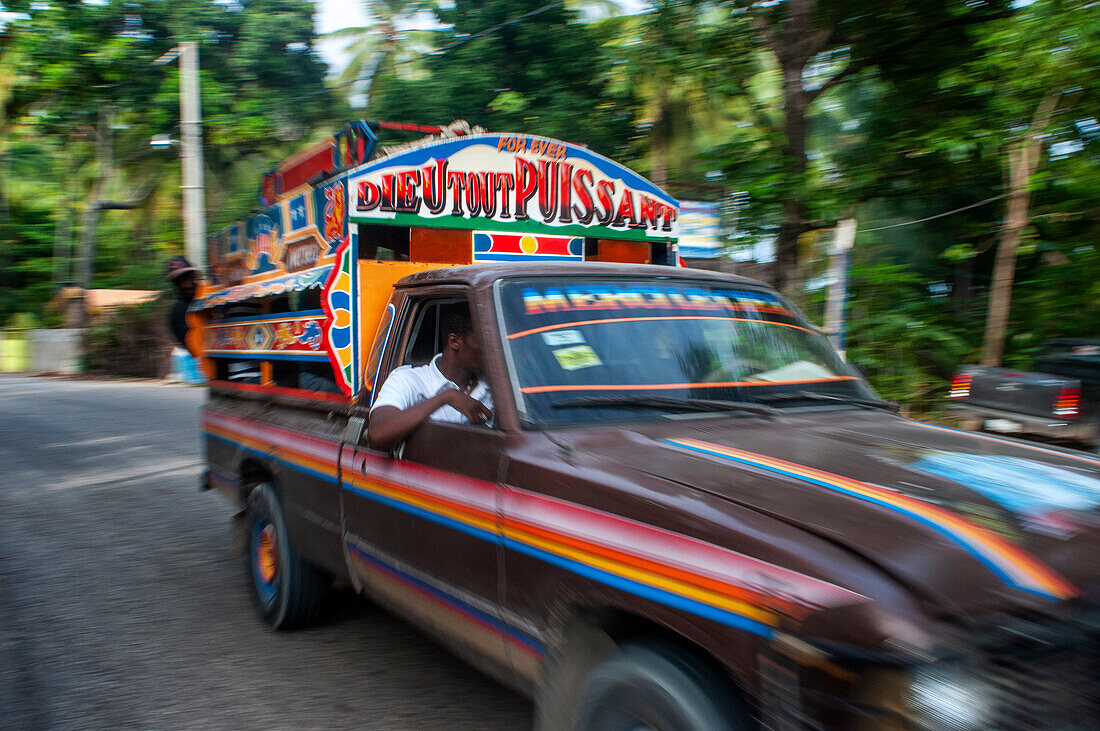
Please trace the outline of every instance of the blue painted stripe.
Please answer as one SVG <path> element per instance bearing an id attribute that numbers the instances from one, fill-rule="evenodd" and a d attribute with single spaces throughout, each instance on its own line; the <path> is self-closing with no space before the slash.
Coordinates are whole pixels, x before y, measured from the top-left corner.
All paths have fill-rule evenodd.
<path id="1" fill-rule="evenodd" d="M 348 547 L 359 559 L 391 575 L 396 578 L 428 593 L 461 612 L 469 615 L 508 635 L 541 655 L 543 651 L 541 643 L 534 637 L 517 629 L 512 626 L 456 597 L 433 586 L 381 560 L 349 542 Z"/>
<path id="2" fill-rule="evenodd" d="M 302 354 L 290 353 L 270 353 L 263 351 L 240 351 L 220 352 L 211 350 L 206 353 L 207 357 L 246 360 L 274 360 L 320 362 L 329 362 L 328 354 L 320 353 Z"/>
<path id="3" fill-rule="evenodd" d="M 584 262 L 583 256 L 563 255 L 544 255 L 534 254 L 512 253 L 476 252 L 473 257 L 473 261 L 478 262 L 503 261 L 561 261 Z"/>
<path id="4" fill-rule="evenodd" d="M 792 478 L 799 481 L 820 486 L 833 491 L 848 495 L 867 502 L 881 506 L 911 518 L 949 539 L 984 566 L 1005 583 L 1018 589 L 1052 599 L 1060 599 L 1060 597 L 1039 589 L 1021 584 L 962 537 L 950 529 L 908 509 L 880 499 L 858 493 L 828 482 L 758 462 L 699 447 L 681 444 L 671 440 L 660 440 L 670 445 L 747 465 Z"/>
<path id="5" fill-rule="evenodd" d="M 480 539 L 497 544 L 501 543 L 500 537 L 494 532 L 486 531 L 439 514 L 368 490 L 345 484 L 344 489 L 365 498 L 427 520 L 459 531 Z"/>
<path id="6" fill-rule="evenodd" d="M 214 326 L 229 325 L 233 324 L 264 321 L 279 322 L 294 320 L 304 318 L 309 318 L 324 317 L 324 312 L 320 309 L 311 310 L 288 312 L 264 315 L 238 317 L 212 321 L 207 325 Z"/>
<path id="7" fill-rule="evenodd" d="M 505 546 L 519 552 L 612 587 L 658 603 L 674 607 L 719 623 L 763 637 L 770 638 L 774 632 L 771 627 L 750 618 L 628 579 L 604 571 L 539 549 L 508 538 L 504 538 Z"/>
<path id="8" fill-rule="evenodd" d="M 337 484 L 336 477 L 311 469 L 292 461 L 276 456 L 271 453 L 251 448 L 236 441 L 204 430 L 204 435 L 211 439 L 236 447 L 247 453 L 273 461 L 301 473 L 331 484 Z"/>

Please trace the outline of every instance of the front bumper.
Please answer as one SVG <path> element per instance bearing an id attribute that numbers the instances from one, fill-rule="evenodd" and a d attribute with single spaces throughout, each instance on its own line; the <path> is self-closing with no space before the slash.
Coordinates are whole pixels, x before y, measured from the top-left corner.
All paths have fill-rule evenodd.
<path id="1" fill-rule="evenodd" d="M 848 677 L 825 677 L 819 672 L 774 658 L 761 664 L 764 694 L 761 717 L 766 727 L 778 729 L 889 729 L 904 731 L 1001 729 L 1009 731 L 1092 729 L 1100 728 L 1100 616 L 1090 612 L 1067 618 L 1001 616 L 965 630 L 959 627 L 944 628 L 943 647 L 936 657 L 897 665 L 858 661 L 848 663 L 834 655 L 833 662 L 849 671 Z"/>

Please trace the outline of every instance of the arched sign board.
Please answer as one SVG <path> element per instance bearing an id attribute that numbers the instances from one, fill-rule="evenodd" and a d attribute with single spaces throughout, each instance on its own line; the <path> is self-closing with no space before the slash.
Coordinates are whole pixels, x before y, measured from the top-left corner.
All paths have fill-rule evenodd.
<path id="1" fill-rule="evenodd" d="M 678 202 L 649 181 L 616 162 L 576 145 L 541 137 L 512 134 L 478 134 L 426 145 L 348 171 L 350 222 L 541 234 L 565 237 L 595 237 L 650 241 L 676 239 Z"/>

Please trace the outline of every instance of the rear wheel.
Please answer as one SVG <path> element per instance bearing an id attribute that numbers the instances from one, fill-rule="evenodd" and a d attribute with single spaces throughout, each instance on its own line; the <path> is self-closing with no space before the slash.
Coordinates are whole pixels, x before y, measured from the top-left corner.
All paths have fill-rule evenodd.
<path id="1" fill-rule="evenodd" d="M 638 731 L 646 728 L 664 731 L 728 731 L 751 728 L 749 718 L 729 687 L 705 664 L 672 648 L 643 644 L 627 644 L 592 669 L 581 687 L 578 728 L 584 731 Z"/>
<path id="2" fill-rule="evenodd" d="M 307 625 L 314 621 L 319 613 L 328 584 L 327 578 L 324 573 L 301 558 L 292 546 L 280 502 L 272 485 L 263 482 L 251 492 L 248 499 L 247 522 L 247 547 L 246 558 L 252 594 L 257 608 L 265 622 L 277 629 L 283 630 Z"/>

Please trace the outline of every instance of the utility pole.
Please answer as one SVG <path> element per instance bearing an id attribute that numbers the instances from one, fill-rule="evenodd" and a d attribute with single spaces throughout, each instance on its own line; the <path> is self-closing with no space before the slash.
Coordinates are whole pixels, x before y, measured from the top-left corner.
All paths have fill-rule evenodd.
<path id="1" fill-rule="evenodd" d="M 99 117 L 95 132 L 95 140 L 97 163 L 96 173 L 84 212 L 82 216 L 77 275 L 78 286 L 81 291 L 76 323 L 77 328 L 84 329 L 87 325 L 87 292 L 93 283 L 96 252 L 96 235 L 98 222 L 102 208 L 102 198 L 109 184 L 113 171 L 113 152 L 111 146 L 111 134 L 110 115 L 102 105 L 99 110 Z"/>
<path id="2" fill-rule="evenodd" d="M 192 264 L 202 270 L 206 268 L 206 220 L 201 119 L 199 69 L 199 54 L 197 42 L 180 42 L 179 47 L 181 146 L 183 213 L 185 251 Z"/>
<path id="3" fill-rule="evenodd" d="M 846 303 L 848 291 L 848 272 L 851 252 L 858 223 L 853 219 L 842 219 L 837 225 L 830 266 L 830 282 L 826 309 L 825 328 L 835 348 L 844 356 L 846 348 L 845 328 L 846 324 Z"/>

